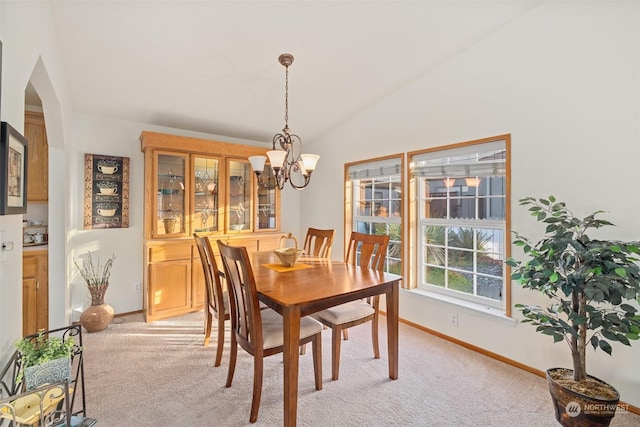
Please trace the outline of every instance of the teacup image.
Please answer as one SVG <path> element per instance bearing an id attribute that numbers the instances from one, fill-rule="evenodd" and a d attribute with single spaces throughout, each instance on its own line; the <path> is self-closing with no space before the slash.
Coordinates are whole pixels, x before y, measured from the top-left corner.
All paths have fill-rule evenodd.
<path id="1" fill-rule="evenodd" d="M 25 234 L 23 240 L 23 242 L 27 244 L 29 243 L 33 243 L 35 238 L 34 237 L 34 236 L 29 234 Z"/>
<path id="2" fill-rule="evenodd" d="M 102 216 L 107 216 L 107 217 L 115 215 L 116 209 L 98 209 L 98 214 Z"/>
<path id="3" fill-rule="evenodd" d="M 104 174 L 114 174 L 118 169 L 118 167 L 116 166 L 106 166 L 98 165 L 98 170 Z"/>
<path id="4" fill-rule="evenodd" d="M 117 194 L 117 185 L 115 182 L 111 181 L 98 181 L 96 185 L 99 189 L 100 194 L 107 195 L 112 195 Z"/>
<path id="5" fill-rule="evenodd" d="M 97 168 L 101 173 L 106 174 L 114 174 L 118 169 L 118 162 L 114 160 L 108 160 L 104 159 L 106 160 L 100 160 L 97 162 L 98 164 Z"/>
<path id="6" fill-rule="evenodd" d="M 37 233 L 33 235 L 34 243 L 43 243 L 44 239 L 44 235 L 40 233 Z"/>
<path id="7" fill-rule="evenodd" d="M 98 203 L 96 206 L 97 210 L 96 211 L 98 215 L 107 217 L 114 216 L 118 207 L 119 206 L 115 203 Z"/>

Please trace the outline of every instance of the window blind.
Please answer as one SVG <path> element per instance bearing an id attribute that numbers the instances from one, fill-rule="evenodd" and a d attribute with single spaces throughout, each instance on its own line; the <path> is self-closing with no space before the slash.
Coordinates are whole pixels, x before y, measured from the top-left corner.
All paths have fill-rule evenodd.
<path id="1" fill-rule="evenodd" d="M 446 177 L 470 177 L 495 176 L 506 175 L 506 141 L 501 140 L 479 145 L 474 145 L 446 150 L 441 150 L 420 154 L 413 157 L 411 172 L 414 176 L 418 177 L 438 179 Z"/>
<path id="2" fill-rule="evenodd" d="M 401 172 L 401 162 L 400 158 L 395 158 L 374 162 L 354 164 L 348 167 L 348 180 L 377 178 L 382 177 L 387 177 L 393 175 L 399 175 Z"/>

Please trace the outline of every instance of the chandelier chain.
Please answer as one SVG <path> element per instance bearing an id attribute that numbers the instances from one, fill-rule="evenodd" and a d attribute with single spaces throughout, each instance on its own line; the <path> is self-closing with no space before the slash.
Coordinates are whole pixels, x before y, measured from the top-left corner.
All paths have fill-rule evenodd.
<path id="1" fill-rule="evenodd" d="M 285 53 L 278 58 L 281 65 L 285 66 L 285 111 L 284 115 L 285 123 L 283 133 L 274 135 L 272 142 L 272 150 L 268 151 L 266 156 L 249 156 L 251 166 L 257 177 L 257 183 L 262 187 L 268 189 L 276 188 L 282 190 L 287 181 L 295 190 L 301 190 L 309 184 L 311 175 L 315 169 L 319 156 L 314 154 L 302 154 L 302 141 L 298 135 L 291 134 L 288 125 L 288 68 L 294 61 L 293 55 Z"/>
<path id="2" fill-rule="evenodd" d="M 284 68 L 286 69 L 285 76 L 285 117 L 284 115 L 285 121 L 285 127 L 286 131 L 284 132 L 288 132 L 288 65 Z"/>

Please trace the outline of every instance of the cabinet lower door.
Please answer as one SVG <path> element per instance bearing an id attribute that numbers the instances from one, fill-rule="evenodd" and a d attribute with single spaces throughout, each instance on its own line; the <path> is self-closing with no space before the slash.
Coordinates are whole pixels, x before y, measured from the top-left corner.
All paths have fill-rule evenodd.
<path id="1" fill-rule="evenodd" d="M 191 307 L 191 259 L 182 260 L 152 263 L 149 267 L 149 291 L 148 314 L 147 316 L 150 321 L 168 317 L 189 311 Z"/>
<path id="2" fill-rule="evenodd" d="M 48 259 L 46 253 L 45 255 L 23 256 L 22 307 L 23 305 L 23 336 L 25 336 L 37 333 L 41 329 L 48 330 Z"/>
<path id="3" fill-rule="evenodd" d="M 23 295 L 22 299 L 23 307 L 22 305 L 23 313 L 23 336 L 26 336 L 37 333 L 38 329 L 37 322 L 37 289 L 36 291 L 37 282 L 36 277 L 23 279 L 23 284 L 22 291 Z"/>
<path id="4" fill-rule="evenodd" d="M 206 290 L 206 284 L 202 264 L 200 258 L 196 259 L 193 259 L 192 270 L 192 304 L 193 308 L 202 308 L 205 306 Z"/>

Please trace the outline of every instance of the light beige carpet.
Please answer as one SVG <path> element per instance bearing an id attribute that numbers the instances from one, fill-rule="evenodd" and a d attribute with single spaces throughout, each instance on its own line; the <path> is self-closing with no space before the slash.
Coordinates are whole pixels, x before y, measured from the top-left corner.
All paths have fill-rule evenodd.
<path id="1" fill-rule="evenodd" d="M 370 324 L 350 329 L 350 341 L 343 341 L 339 381 L 331 381 L 330 330 L 323 331 L 323 390 L 315 391 L 310 350 L 300 360 L 298 416 L 298 426 L 556 426 L 550 397 L 544 379 L 402 324 L 400 328 L 399 380 L 391 381 L 388 377 L 385 328 L 380 329 L 382 359 L 373 360 L 370 339 Z M 84 335 L 87 414 L 99 420 L 99 426 L 248 426 L 252 386 L 253 359 L 240 348 L 233 386 L 224 388 L 228 368 L 229 338 L 227 334 L 222 366 L 213 368 L 215 345 L 202 347 L 204 314 L 200 312 L 169 320 L 145 323 L 141 314 L 118 318 L 104 331 Z M 283 368 L 281 355 L 265 358 L 265 376 L 260 410 L 256 426 L 279 426 L 283 424 L 282 378 Z M 613 420 L 611 426 L 640 426 L 640 416 L 620 411 Z"/>

